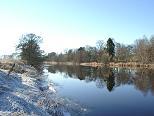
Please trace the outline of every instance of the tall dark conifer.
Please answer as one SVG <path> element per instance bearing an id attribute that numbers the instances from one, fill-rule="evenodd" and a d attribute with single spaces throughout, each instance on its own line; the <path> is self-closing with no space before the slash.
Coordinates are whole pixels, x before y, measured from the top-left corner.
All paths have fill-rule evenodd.
<path id="1" fill-rule="evenodd" d="M 110 59 L 110 61 L 112 61 L 115 54 L 115 45 L 112 39 L 110 37 L 107 42 L 107 48 L 106 49 Z"/>

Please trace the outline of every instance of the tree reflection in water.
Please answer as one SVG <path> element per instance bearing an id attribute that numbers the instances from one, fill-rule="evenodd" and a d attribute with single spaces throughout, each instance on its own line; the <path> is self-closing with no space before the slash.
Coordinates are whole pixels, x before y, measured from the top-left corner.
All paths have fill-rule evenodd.
<path id="1" fill-rule="evenodd" d="M 52 73 L 60 72 L 61 73 L 65 73 L 65 77 L 76 78 L 80 79 L 81 80 L 85 80 L 87 83 L 92 81 L 95 82 L 97 87 L 100 88 L 106 87 L 110 92 L 114 90 L 114 88 L 115 88 L 122 85 L 131 85 L 135 86 L 136 89 L 139 90 L 145 95 L 149 92 L 151 92 L 154 96 L 154 70 L 142 69 L 129 69 L 119 68 L 99 67 L 94 68 L 94 67 L 75 66 L 61 65 L 55 65 L 48 67 L 48 71 Z"/>
<path id="2" fill-rule="evenodd" d="M 114 74 L 112 70 L 113 69 L 108 69 L 110 70 L 109 75 L 107 79 L 107 89 L 110 91 L 112 91 L 114 86 L 115 86 L 115 79 Z"/>

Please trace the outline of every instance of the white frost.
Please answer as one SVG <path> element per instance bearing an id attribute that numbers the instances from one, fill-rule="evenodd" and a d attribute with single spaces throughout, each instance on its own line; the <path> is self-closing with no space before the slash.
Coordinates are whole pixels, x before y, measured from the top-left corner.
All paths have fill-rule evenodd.
<path id="1" fill-rule="evenodd" d="M 42 77 L 36 76 L 36 71 L 27 69 L 27 72 L 23 74 L 18 74 L 14 73 L 8 76 L 7 75 L 7 71 L 3 70 L 0 70 L 0 115 L 27 115 L 37 115 L 46 116 L 50 115 L 55 116 L 71 116 L 75 110 L 76 115 L 81 115 L 77 113 L 79 112 L 86 111 L 86 109 L 83 110 L 83 108 L 69 100 L 60 97 L 55 94 L 56 92 L 55 88 L 54 88 L 53 84 L 49 83 L 47 83 L 44 81 L 46 77 Z"/>

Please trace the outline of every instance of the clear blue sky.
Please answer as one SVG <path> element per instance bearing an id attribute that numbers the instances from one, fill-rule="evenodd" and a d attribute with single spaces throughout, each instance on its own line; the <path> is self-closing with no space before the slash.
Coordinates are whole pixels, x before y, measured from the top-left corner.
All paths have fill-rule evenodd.
<path id="1" fill-rule="evenodd" d="M 114 38 L 116 42 L 127 44 L 133 43 L 135 39 L 137 39 L 145 35 L 149 37 L 154 33 L 154 0 L 0 0 L 0 54 L 9 54 L 15 51 L 15 47 L 19 39 L 22 34 L 32 32 L 43 37 L 43 41 L 42 48 L 47 52 L 54 51 L 58 52 L 62 51 L 66 48 L 77 48 L 81 46 L 89 45 L 94 46 L 97 40 L 102 40 L 106 41 L 110 37 Z"/>

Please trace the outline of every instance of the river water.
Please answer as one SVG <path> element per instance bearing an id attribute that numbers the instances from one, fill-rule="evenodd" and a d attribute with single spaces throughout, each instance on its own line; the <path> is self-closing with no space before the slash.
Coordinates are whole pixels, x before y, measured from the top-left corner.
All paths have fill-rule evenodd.
<path id="1" fill-rule="evenodd" d="M 147 70 L 135 69 L 113 68 L 100 68 L 84 67 L 80 66 L 76 67 L 70 66 L 64 66 L 60 65 L 62 66 L 52 66 L 46 67 L 46 70 L 48 74 L 48 79 L 53 81 L 55 83 L 58 93 L 56 93 L 60 96 L 68 98 L 80 104 L 80 105 L 85 107 L 84 113 L 81 115 L 90 116 L 154 116 L 154 71 L 152 70 Z"/>

